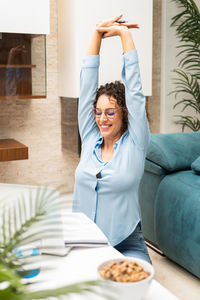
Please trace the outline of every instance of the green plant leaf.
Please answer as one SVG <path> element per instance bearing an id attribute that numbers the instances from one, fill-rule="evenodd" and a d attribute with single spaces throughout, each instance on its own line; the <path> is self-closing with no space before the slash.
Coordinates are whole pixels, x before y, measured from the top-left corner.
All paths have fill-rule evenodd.
<path id="1" fill-rule="evenodd" d="M 181 43 L 176 47 L 179 51 L 177 55 L 180 59 L 177 69 L 172 71 L 178 76 L 172 79 L 174 84 L 175 88 L 169 95 L 174 94 L 176 102 L 173 107 L 182 106 L 182 112 L 186 111 L 188 107 L 189 108 L 196 113 L 197 117 L 177 115 L 179 119 L 174 123 L 182 125 L 183 132 L 186 127 L 192 130 L 196 131 L 200 129 L 200 57 L 200 14 L 199 9 L 196 4 L 194 0 L 171 0 L 176 3 L 180 11 L 172 18 L 171 26 L 175 27 L 176 35 Z"/>
<path id="2" fill-rule="evenodd" d="M 179 120 L 175 121 L 176 124 L 178 124 L 182 125 L 182 131 L 184 131 L 185 127 L 187 127 L 191 129 L 193 131 L 199 131 L 200 129 L 200 120 L 196 118 L 194 118 L 190 116 L 175 115 L 177 116 L 175 117 L 179 117 Z"/>
<path id="3" fill-rule="evenodd" d="M 50 297 L 58 297 L 58 296 L 70 294 L 75 293 L 84 293 L 86 292 L 90 294 L 90 298 L 92 294 L 96 293 L 106 297 L 106 299 L 112 299 L 112 297 L 102 289 L 100 294 L 97 290 L 94 289 L 95 287 L 103 285 L 102 282 L 103 281 L 87 281 L 85 282 L 81 282 L 73 284 L 63 287 L 52 290 L 51 289 L 37 292 L 29 293 L 31 294 L 27 295 L 27 300 L 28 300 L 44 299 Z"/>
<path id="4" fill-rule="evenodd" d="M 0 299 L 3 300 L 22 300 L 27 298 L 25 298 L 26 292 L 26 287 L 21 283 L 21 279 L 20 278 L 16 273 L 15 271 L 8 267 L 2 264 L 0 264 Z"/>
<path id="5" fill-rule="evenodd" d="M 58 209 L 57 194 L 55 191 L 49 192 L 48 188 L 43 190 L 39 188 L 35 193 L 30 189 L 30 194 L 25 196 L 23 193 L 19 196 L 17 198 L 15 202 L 10 204 L 5 203 L 4 205 L 1 204 L 0 241 L 0 300 L 22 300 L 47 298 L 54 296 L 59 297 L 59 295 L 84 292 L 91 293 L 99 293 L 95 288 L 99 283 L 98 281 L 94 281 L 82 283 L 83 282 L 53 290 L 49 290 L 31 293 L 21 281 L 19 277 L 25 274 L 22 270 L 28 271 L 28 264 L 34 262 L 34 257 L 21 259 L 14 253 L 14 249 L 22 245 L 25 245 L 27 250 L 31 249 L 31 246 L 27 247 L 27 243 L 31 243 L 39 240 L 44 237 L 57 237 L 60 232 L 58 213 L 54 212 Z M 44 218 L 48 218 L 48 220 L 42 228 L 42 231 L 40 225 Z M 49 224 L 54 224 L 54 228 L 49 232 Z M 34 228 L 33 230 L 29 234 L 29 229 Z M 50 245 L 49 247 L 55 248 L 55 245 Z M 106 295 L 106 299 L 109 299 L 109 295 Z"/>

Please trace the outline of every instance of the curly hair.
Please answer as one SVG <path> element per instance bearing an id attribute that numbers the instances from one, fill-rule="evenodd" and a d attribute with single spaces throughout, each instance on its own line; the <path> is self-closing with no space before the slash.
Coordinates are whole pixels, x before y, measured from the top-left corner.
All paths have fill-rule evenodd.
<path id="1" fill-rule="evenodd" d="M 101 85 L 97 90 L 95 99 L 93 105 L 95 109 L 99 98 L 101 95 L 105 95 L 109 97 L 114 97 L 112 98 L 116 99 L 117 104 L 121 107 L 122 111 L 122 133 L 123 133 L 127 130 L 128 126 L 128 111 L 126 106 L 125 95 L 125 88 L 124 84 L 119 81 L 115 81 L 113 82 L 104 84 L 106 85 Z"/>

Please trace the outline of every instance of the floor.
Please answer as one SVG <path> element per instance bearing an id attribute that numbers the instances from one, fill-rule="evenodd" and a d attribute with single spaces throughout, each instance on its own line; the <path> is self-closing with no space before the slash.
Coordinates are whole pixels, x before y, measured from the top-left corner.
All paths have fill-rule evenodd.
<path id="1" fill-rule="evenodd" d="M 148 248 L 150 256 L 154 266 L 155 270 L 155 279 L 173 293 L 178 299 L 183 300 L 200 300 L 200 279 L 199 279 L 165 257 L 157 253 L 153 249 Z"/>

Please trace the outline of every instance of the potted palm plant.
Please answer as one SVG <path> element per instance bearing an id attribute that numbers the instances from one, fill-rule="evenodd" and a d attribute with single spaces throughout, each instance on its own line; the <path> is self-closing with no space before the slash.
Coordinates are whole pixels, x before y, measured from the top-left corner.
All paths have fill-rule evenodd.
<path id="1" fill-rule="evenodd" d="M 176 47 L 179 49 L 178 55 L 177 55 L 180 59 L 178 67 L 173 72 L 178 76 L 174 79 L 175 89 L 173 92 L 177 101 L 174 107 L 181 106 L 185 115 L 178 115 L 178 120 L 175 122 L 182 125 L 182 132 L 186 127 L 194 131 L 200 131 L 200 12 L 198 6 L 194 0 L 171 0 L 178 5 L 180 12 L 173 17 L 171 25 L 175 27 L 176 34 L 181 44 Z M 189 107 L 191 114 L 187 114 L 186 112 Z"/>
<path id="2" fill-rule="evenodd" d="M 0 199 L 0 300 L 7 300 L 42 299 L 50 297 L 58 297 L 61 295 L 67 295 L 71 293 L 78 293 L 86 291 L 93 292 L 93 287 L 99 284 L 97 281 L 83 282 L 52 290 L 44 290 L 35 292 L 31 292 L 27 287 L 22 278 L 31 271 L 27 266 L 30 261 L 30 257 L 25 257 L 22 259 L 17 255 L 15 250 L 23 248 L 26 245 L 26 250 L 30 250 L 27 246 L 36 243 L 40 245 L 39 241 L 45 237 L 54 237 L 59 235 L 60 227 L 56 226 L 58 218 L 57 217 L 58 207 L 57 194 L 54 189 L 49 194 L 49 189 L 42 189 L 38 188 L 37 192 L 33 195 L 31 189 L 30 191 L 28 199 L 22 194 L 19 199 L 15 199 L 14 203 L 8 203 L 7 199 Z M 48 217 L 48 224 L 54 224 L 53 229 L 49 230 L 47 226 L 41 227 L 47 217 Z M 53 248 L 57 246 L 54 245 L 49 245 Z M 35 258 L 31 257 L 32 263 Z"/>

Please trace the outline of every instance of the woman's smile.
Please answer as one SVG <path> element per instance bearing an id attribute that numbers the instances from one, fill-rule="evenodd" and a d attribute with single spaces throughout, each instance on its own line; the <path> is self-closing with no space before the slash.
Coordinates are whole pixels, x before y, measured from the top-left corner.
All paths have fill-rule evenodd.
<path id="1" fill-rule="evenodd" d="M 107 130 L 113 125 L 109 124 L 101 124 L 103 125 L 99 125 L 102 130 Z"/>

